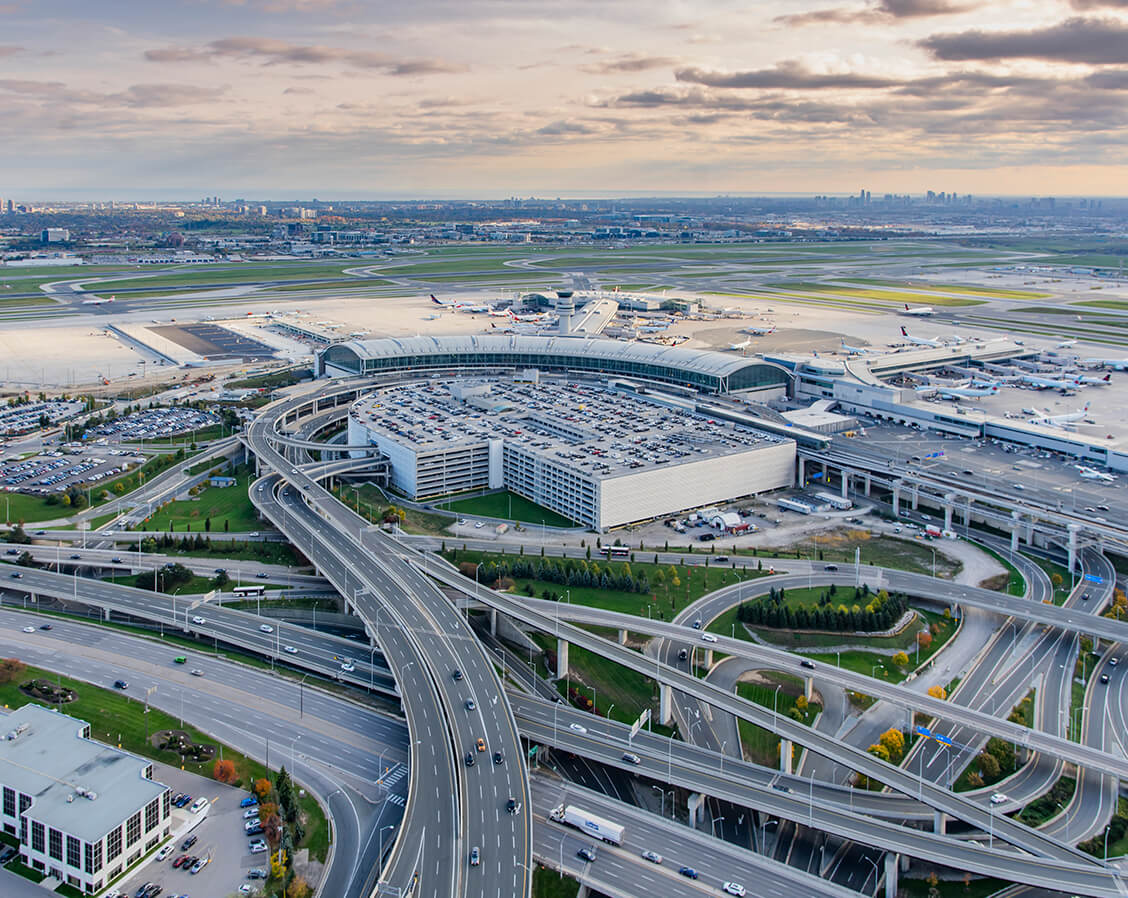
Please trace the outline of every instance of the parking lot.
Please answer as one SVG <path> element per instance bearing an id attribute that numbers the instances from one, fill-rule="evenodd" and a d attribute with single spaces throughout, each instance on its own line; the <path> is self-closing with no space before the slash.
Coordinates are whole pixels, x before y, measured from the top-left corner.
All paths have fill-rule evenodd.
<path id="1" fill-rule="evenodd" d="M 145 440 L 173 436 L 208 427 L 219 423 L 219 418 L 212 413 L 191 408 L 174 407 L 150 409 L 125 416 L 92 428 L 88 432 L 91 438 L 103 437 L 116 442 Z"/>
<path id="2" fill-rule="evenodd" d="M 251 889 L 250 894 L 262 894 L 262 881 L 248 879 L 249 870 L 256 868 L 267 872 L 269 865 L 268 852 L 251 855 L 248 850 L 249 839 L 244 833 L 244 809 L 239 806 L 247 792 L 164 765 L 155 764 L 153 778 L 167 784 L 175 794 L 183 792 L 195 799 L 203 796 L 211 803 L 203 820 L 188 832 L 184 830 L 196 816 L 190 812 L 190 804 L 180 809 L 173 808 L 173 831 L 176 835 L 172 852 L 162 861 L 151 860 L 114 887 L 132 898 L 143 885 L 150 882 L 162 886 L 161 896 L 192 896 L 196 898 L 216 898 L 239 894 L 239 887 L 246 883 Z M 173 865 L 185 855 L 211 859 L 197 874 L 182 866 Z M 194 836 L 196 841 L 185 850 L 185 840 Z"/>
<path id="3" fill-rule="evenodd" d="M 6 490 L 38 495 L 59 494 L 74 486 L 96 485 L 123 473 L 127 465 L 131 467 L 144 463 L 144 457 L 117 449 L 74 453 L 70 451 L 57 450 L 18 461 L 13 461 L 0 465 L 0 482 Z"/>
<path id="4" fill-rule="evenodd" d="M 53 424 L 77 414 L 83 410 L 84 404 L 79 401 L 50 400 L 43 402 L 35 402 L 23 405 L 18 405 L 0 410 L 0 435 L 7 436 L 25 433 L 38 429 L 45 421 L 49 424 Z"/>

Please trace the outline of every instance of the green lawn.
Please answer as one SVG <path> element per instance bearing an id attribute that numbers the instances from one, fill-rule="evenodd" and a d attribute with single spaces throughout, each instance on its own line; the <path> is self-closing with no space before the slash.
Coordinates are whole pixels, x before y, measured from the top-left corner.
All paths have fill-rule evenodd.
<path id="1" fill-rule="evenodd" d="M 272 541 L 217 540 L 207 540 L 206 548 L 200 549 L 191 548 L 186 550 L 175 545 L 170 547 L 154 546 L 151 550 L 156 553 L 191 557 L 214 557 L 219 567 L 225 561 L 240 560 L 257 561 L 265 563 L 298 567 L 308 567 L 308 563 L 290 543 Z M 143 548 L 144 552 L 149 552 L 150 548 Z"/>
<path id="2" fill-rule="evenodd" d="M 391 506 L 403 508 L 404 516 L 401 526 L 407 533 L 442 536 L 448 535 L 448 528 L 454 520 L 444 515 L 430 513 L 407 506 L 398 506 L 395 499 L 388 497 L 380 487 L 371 483 L 356 485 L 346 485 L 335 488 L 333 492 L 340 500 L 362 516 L 373 522 L 381 522 L 383 511 Z"/>
<path id="3" fill-rule="evenodd" d="M 995 879 L 976 878 L 969 874 L 958 881 L 939 881 L 936 887 L 940 898 L 987 898 L 1009 885 L 1007 881 Z M 928 881 L 921 879 L 910 879 L 900 878 L 899 885 L 906 898 L 928 898 L 932 887 Z"/>
<path id="4" fill-rule="evenodd" d="M 236 532 L 256 531 L 263 526 L 251 501 L 248 488 L 253 476 L 250 472 L 240 472 L 237 476 L 237 485 L 229 487 L 205 487 L 195 500 L 175 500 L 163 506 L 142 523 L 141 529 L 152 531 L 167 531 L 171 528 L 175 531 L 183 531 L 187 529 L 198 532 L 208 529 L 207 523 L 210 518 L 210 528 L 218 532 L 227 529 Z"/>
<path id="5" fill-rule="evenodd" d="M 1047 559 L 1036 556 L 1031 556 L 1031 560 L 1044 570 L 1050 578 L 1053 584 L 1053 601 L 1055 605 L 1063 605 L 1071 591 L 1071 579 L 1069 571 L 1063 566 Z"/>
<path id="6" fill-rule="evenodd" d="M 1002 582 L 991 587 L 1012 596 L 1020 597 L 1025 595 L 1026 587 L 1025 579 L 1015 566 L 1003 555 L 987 547 L 979 545 L 980 549 L 992 557 L 1007 569 L 1007 577 L 1004 589 Z"/>
<path id="7" fill-rule="evenodd" d="M 706 594 L 736 582 L 767 576 L 766 572 L 738 569 L 723 565 L 697 566 L 657 565 L 639 560 L 628 562 L 607 562 L 597 556 L 594 549 L 591 564 L 598 565 L 599 570 L 611 573 L 622 573 L 624 564 L 629 564 L 632 576 L 639 579 L 644 573 L 650 584 L 649 594 L 579 586 L 571 587 L 557 583 L 519 578 L 513 588 L 519 594 L 543 597 L 546 590 L 557 595 L 559 600 L 645 617 L 649 614 L 659 620 L 669 620 L 682 608 Z M 520 556 L 449 548 L 443 556 L 455 564 L 512 561 L 520 560 Z M 564 563 L 564 559 L 546 558 L 546 563 Z M 646 553 L 636 552 L 635 559 L 642 559 Z M 571 564 L 578 565 L 580 559 L 567 559 Z M 540 557 L 529 555 L 524 560 L 535 560 Z"/>
<path id="8" fill-rule="evenodd" d="M 1071 777 L 1061 777 L 1053 786 L 1050 791 L 1036 798 L 1018 813 L 1017 819 L 1028 826 L 1035 827 L 1040 826 L 1061 812 L 1061 806 L 1066 806 L 1072 798 L 1076 787 L 1076 780 Z"/>
<path id="9" fill-rule="evenodd" d="M 766 286 L 790 290 L 798 290 L 818 294 L 829 294 L 840 297 L 892 303 L 924 304 L 946 306 L 970 306 L 983 304 L 981 300 L 961 298 L 941 295 L 837 286 L 832 284 L 805 282 L 780 282 Z"/>
<path id="10" fill-rule="evenodd" d="M 813 653 L 807 656 L 828 664 L 842 667 L 869 676 L 877 676 L 895 683 L 901 682 L 909 671 L 933 656 L 944 646 L 956 630 L 956 621 L 931 612 L 918 611 L 929 623 L 937 628 L 931 646 L 927 649 L 914 650 L 909 654 L 910 664 L 905 670 L 897 668 L 888 656 L 876 654 L 871 652 L 855 651 L 836 653 Z"/>
<path id="11" fill-rule="evenodd" d="M 504 491 L 464 499 L 446 500 L 438 500 L 432 503 L 437 507 L 445 508 L 460 514 L 488 517 L 510 522 L 520 521 L 532 526 L 543 523 L 551 527 L 571 528 L 577 526 L 575 522 L 512 492 Z"/>
<path id="12" fill-rule="evenodd" d="M 801 678 L 781 673 L 767 673 L 762 676 L 769 683 L 752 683 L 742 682 L 737 684 L 737 694 L 742 698 L 773 710 L 780 715 L 788 716 L 796 706 L 796 699 L 803 694 L 804 685 Z M 742 719 L 737 720 L 745 759 L 768 767 L 778 767 L 780 760 L 780 737 L 772 732 Z M 809 706 L 803 714 L 803 722 L 811 726 L 821 709 L 818 704 Z M 796 746 L 795 762 L 801 748 Z"/>
<path id="13" fill-rule="evenodd" d="M 800 557 L 853 565 L 856 550 L 860 552 L 861 563 L 911 572 L 932 575 L 934 559 L 936 575 L 941 578 L 954 578 L 962 569 L 962 563 L 949 559 L 926 541 L 886 536 L 874 536 L 863 527 L 814 535 L 786 547 L 771 547 L 759 549 L 754 554 L 766 560 L 774 554 L 778 557 Z"/>
<path id="14" fill-rule="evenodd" d="M 887 280 L 871 278 L 842 278 L 842 283 L 858 284 L 879 287 L 908 288 L 925 292 L 935 291 L 960 293 L 972 296 L 981 296 L 1004 299 L 1034 299 L 1047 298 L 1050 294 L 1040 292 L 946 283 L 940 284 L 924 281 Z"/>
<path id="15" fill-rule="evenodd" d="M 151 590 L 153 582 L 153 574 L 149 572 L 144 572 L 133 575 L 117 575 L 101 578 L 121 585 Z M 189 581 L 175 588 L 175 594 L 184 596 L 202 594 L 214 589 L 211 578 L 197 575 Z"/>
<path id="16" fill-rule="evenodd" d="M 556 872 L 537 865 L 534 872 L 532 894 L 533 898 L 576 898 L 579 891 L 579 882 L 567 876 L 562 877 Z"/>

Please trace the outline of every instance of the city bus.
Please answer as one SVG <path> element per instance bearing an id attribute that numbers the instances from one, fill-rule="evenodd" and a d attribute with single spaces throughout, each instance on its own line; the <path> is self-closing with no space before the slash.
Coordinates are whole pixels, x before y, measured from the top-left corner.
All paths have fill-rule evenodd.
<path id="1" fill-rule="evenodd" d="M 265 587 L 261 585 L 250 585 L 246 586 L 236 586 L 232 591 L 235 596 L 240 597 L 248 597 L 261 596 L 265 594 Z"/>
<path id="2" fill-rule="evenodd" d="M 602 546 L 599 552 L 606 558 L 629 558 L 631 549 L 626 546 Z"/>

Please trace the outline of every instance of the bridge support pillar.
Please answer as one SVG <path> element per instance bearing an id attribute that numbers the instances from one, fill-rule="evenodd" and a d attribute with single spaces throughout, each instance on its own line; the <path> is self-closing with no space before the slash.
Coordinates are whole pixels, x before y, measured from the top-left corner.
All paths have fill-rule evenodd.
<path id="1" fill-rule="evenodd" d="M 787 739 L 781 739 L 780 744 L 780 771 L 790 775 L 792 772 L 793 744 L 791 740 Z"/>
<path id="2" fill-rule="evenodd" d="M 1067 568 L 1071 573 L 1074 571 L 1077 559 L 1077 549 L 1078 535 L 1080 528 L 1080 524 L 1072 523 L 1067 526 L 1068 536 L 1068 541 L 1067 545 L 1068 553 L 1068 561 Z"/>
<path id="3" fill-rule="evenodd" d="M 659 724 L 668 725 L 672 720 L 672 691 L 670 687 L 664 684 L 659 684 Z"/>
<path id="4" fill-rule="evenodd" d="M 851 472 L 846 469 L 842 469 L 841 496 L 844 499 L 848 498 L 849 487 L 851 475 Z"/>
<path id="5" fill-rule="evenodd" d="M 710 670 L 712 668 L 714 660 L 714 650 L 710 648 L 703 651 L 703 661 L 702 665 L 706 670 Z"/>
<path id="6" fill-rule="evenodd" d="M 948 494 L 943 498 L 945 499 L 944 512 L 944 530 L 951 531 L 952 527 L 954 508 L 954 500 L 955 498 L 953 494 Z"/>
<path id="7" fill-rule="evenodd" d="M 804 677 L 804 696 L 809 702 L 813 696 L 813 677 Z"/>
<path id="8" fill-rule="evenodd" d="M 687 798 L 688 814 L 688 823 L 691 827 L 695 827 L 704 820 L 705 796 L 699 793 L 690 793 Z"/>
<path id="9" fill-rule="evenodd" d="M 1025 539 L 1028 545 L 1033 546 L 1034 544 L 1034 519 L 1031 515 L 1026 522 L 1026 532 Z"/>
<path id="10" fill-rule="evenodd" d="M 946 834 L 946 825 L 947 815 L 941 811 L 935 811 L 933 821 L 933 833 L 942 835 Z"/>
<path id="11" fill-rule="evenodd" d="M 806 472 L 805 474 L 806 460 L 801 457 L 798 459 L 797 472 L 797 484 L 801 489 L 805 484 Z"/>
<path id="12" fill-rule="evenodd" d="M 497 637 L 498 611 L 494 607 L 489 610 L 489 627 L 491 636 Z"/>
<path id="13" fill-rule="evenodd" d="M 567 677 L 569 672 L 568 650 L 569 644 L 565 639 L 557 639 L 557 658 L 555 676 L 556 679 Z"/>
<path id="14" fill-rule="evenodd" d="M 626 645 L 628 641 L 628 631 L 625 629 L 620 629 L 618 632 L 618 644 L 622 645 Z"/>
<path id="15" fill-rule="evenodd" d="M 105 607 L 103 610 L 103 618 L 106 622 L 110 620 L 111 612 L 109 608 Z"/>
<path id="16" fill-rule="evenodd" d="M 864 476 L 864 495 L 869 498 L 871 489 L 871 475 L 867 473 Z"/>
<path id="17" fill-rule="evenodd" d="M 899 871 L 899 855 L 890 852 L 885 854 L 885 898 L 896 898 L 898 889 Z"/>
<path id="18" fill-rule="evenodd" d="M 900 512 L 901 486 L 901 481 L 895 481 L 892 486 L 892 508 L 894 516 L 899 516 Z"/>
<path id="19" fill-rule="evenodd" d="M 919 484 L 913 484 L 911 488 L 911 506 L 914 511 L 917 510 L 919 501 Z"/>
<path id="20" fill-rule="evenodd" d="M 821 481 L 824 485 L 827 483 L 828 467 L 827 463 L 823 462 L 822 465 L 822 477 Z"/>

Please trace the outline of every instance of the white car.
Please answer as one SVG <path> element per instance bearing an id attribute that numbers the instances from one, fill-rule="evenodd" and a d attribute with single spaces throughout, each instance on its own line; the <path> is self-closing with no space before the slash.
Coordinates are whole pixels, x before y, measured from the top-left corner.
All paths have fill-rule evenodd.
<path id="1" fill-rule="evenodd" d="M 241 894 L 248 894 L 252 893 L 254 889 L 250 884 L 246 883 L 241 883 L 237 891 Z"/>
<path id="2" fill-rule="evenodd" d="M 745 887 L 739 883 L 726 881 L 723 885 L 723 889 L 726 893 L 743 898 L 747 893 Z"/>
<path id="3" fill-rule="evenodd" d="M 284 652 L 291 654 L 298 654 L 298 649 L 291 645 L 286 645 L 283 649 Z"/>
<path id="4" fill-rule="evenodd" d="M 257 806 L 244 810 L 243 817 L 246 820 L 257 818 L 259 817 L 259 810 Z"/>
<path id="5" fill-rule="evenodd" d="M 702 633 L 702 640 L 707 642 L 714 643 L 718 642 L 717 636 L 711 633 Z"/>
<path id="6" fill-rule="evenodd" d="M 259 630 L 264 633 L 271 633 L 275 630 L 271 625 L 265 624 L 260 624 Z"/>
<path id="7" fill-rule="evenodd" d="M 570 729 L 579 733 L 587 733 L 587 729 L 580 724 L 576 723 L 570 724 Z"/>
<path id="8" fill-rule="evenodd" d="M 200 616 L 193 616 L 192 621 L 195 624 L 206 624 L 206 619 Z"/>
<path id="9" fill-rule="evenodd" d="M 155 860 L 159 862 L 164 860 L 171 854 L 174 849 L 174 845 L 166 845 L 155 855 Z"/>
<path id="10" fill-rule="evenodd" d="M 267 843 L 260 838 L 249 843 L 248 846 L 250 853 L 258 853 L 265 852 L 269 849 Z"/>
<path id="11" fill-rule="evenodd" d="M 659 865 L 663 863 L 663 856 L 651 850 L 646 850 L 641 855 L 642 858 Z"/>
<path id="12" fill-rule="evenodd" d="M 356 668 L 355 669 L 355 665 L 350 662 L 347 662 L 341 665 L 341 670 L 344 672 L 354 672 Z"/>
<path id="13" fill-rule="evenodd" d="M 33 626 L 27 626 L 22 628 L 22 632 L 27 633 L 34 633 L 37 629 Z"/>
<path id="14" fill-rule="evenodd" d="M 464 519 L 458 519 L 456 523 L 458 524 L 456 525 L 466 525 L 468 520 Z"/>
<path id="15" fill-rule="evenodd" d="M 1005 794 L 1000 792 L 996 792 L 991 795 L 990 800 L 991 804 L 996 805 L 1004 803 L 1009 800 Z"/>
<path id="16" fill-rule="evenodd" d="M 480 529 L 484 526 L 484 522 L 480 521 L 477 521 L 474 525 L 475 529 Z"/>

